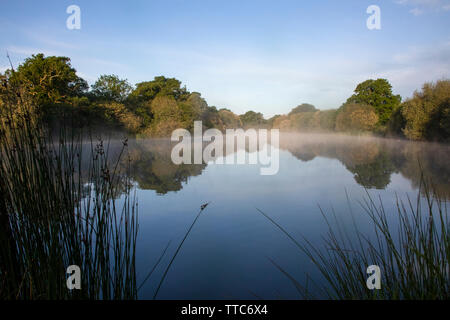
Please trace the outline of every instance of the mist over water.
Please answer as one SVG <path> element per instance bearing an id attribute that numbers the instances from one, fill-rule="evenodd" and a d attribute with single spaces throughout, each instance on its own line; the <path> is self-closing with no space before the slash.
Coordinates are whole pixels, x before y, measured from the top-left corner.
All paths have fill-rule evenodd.
<path id="1" fill-rule="evenodd" d="M 421 171 L 442 198 L 450 200 L 450 149 L 449 145 L 369 137 L 322 134 L 280 134 L 279 172 L 272 176 L 260 176 L 260 165 L 172 164 L 171 151 L 175 143 L 167 139 L 145 139 L 128 141 L 128 148 L 131 174 L 136 186 L 139 205 L 139 232 L 137 244 L 137 260 L 138 284 L 143 280 L 169 241 L 173 241 L 165 258 L 155 272 L 155 276 L 147 282 L 139 293 L 141 298 L 151 298 L 165 266 L 202 204 L 210 202 L 177 257 L 158 295 L 162 299 L 219 299 L 226 298 L 253 299 L 257 296 L 267 299 L 294 299 L 300 297 L 292 284 L 270 261 L 269 257 L 299 280 L 304 280 L 306 273 L 320 284 L 321 279 L 314 265 L 285 236 L 258 213 L 257 208 L 272 217 L 298 239 L 304 236 L 319 247 L 323 246 L 322 238 L 328 230 L 319 208 L 327 214 L 335 214 L 338 221 L 348 227 L 352 224 L 351 211 L 359 228 L 369 236 L 374 232 L 358 202 L 363 201 L 368 192 L 373 198 L 382 200 L 387 213 L 391 213 L 394 222 L 396 199 L 415 199 L 420 183 Z M 122 142 L 113 140 L 108 151 L 113 155 L 121 148 Z M 225 157 L 244 150 L 224 150 Z"/>

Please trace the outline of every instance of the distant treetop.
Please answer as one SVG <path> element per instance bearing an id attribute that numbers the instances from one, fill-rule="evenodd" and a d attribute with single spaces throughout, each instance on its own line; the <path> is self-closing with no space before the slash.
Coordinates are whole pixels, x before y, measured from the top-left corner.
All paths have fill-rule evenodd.
<path id="1" fill-rule="evenodd" d="M 314 107 L 316 106 L 306 103 L 304 103 L 292 109 L 290 113 L 288 114 L 290 115 L 298 113 L 307 112 L 312 112 L 319 111 Z"/>

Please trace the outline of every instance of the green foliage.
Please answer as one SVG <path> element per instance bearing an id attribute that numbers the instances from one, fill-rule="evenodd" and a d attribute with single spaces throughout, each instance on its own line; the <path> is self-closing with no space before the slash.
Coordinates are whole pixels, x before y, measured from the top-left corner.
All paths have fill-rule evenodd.
<path id="1" fill-rule="evenodd" d="M 392 91 L 392 87 L 386 79 L 380 79 L 374 80 L 370 79 L 358 84 L 354 92 L 355 92 L 347 101 L 347 103 L 365 104 L 373 107 L 378 117 L 378 125 L 383 126 L 388 122 L 393 111 L 398 107 L 401 102 L 401 98 L 400 95 L 393 95 Z"/>
<path id="2" fill-rule="evenodd" d="M 166 78 L 163 76 L 156 76 L 153 81 L 148 81 L 137 83 L 135 90 L 132 91 L 130 97 L 134 102 L 147 101 L 152 100 L 158 96 L 169 96 L 173 97 L 176 101 L 188 99 L 189 93 L 185 87 L 181 87 L 181 82 L 174 78 Z"/>
<path id="3" fill-rule="evenodd" d="M 132 86 L 128 82 L 126 79 L 119 79 L 119 77 L 115 75 L 101 75 L 99 78 L 91 88 L 91 93 L 94 98 L 99 100 L 121 102 L 125 101 L 132 90 Z"/>
<path id="4" fill-rule="evenodd" d="M 202 98 L 200 93 L 196 92 L 192 92 L 189 96 L 185 102 L 179 102 L 182 113 L 182 120 L 186 125 L 186 129 L 190 130 L 193 129 L 193 125 L 194 121 L 202 119 L 202 115 L 209 109 L 207 102 Z"/>
<path id="5" fill-rule="evenodd" d="M 146 102 L 147 112 L 151 113 L 151 122 L 145 126 L 144 133 L 147 134 L 159 136 L 169 136 L 174 129 L 181 128 L 185 128 L 189 130 L 193 129 L 194 121 L 203 119 L 206 126 L 211 125 L 208 116 L 213 109 L 217 114 L 217 109 L 208 107 L 207 104 L 200 94 L 195 92 L 191 94 L 184 99 L 178 101 L 171 95 L 166 96 L 158 95 L 150 102 Z"/>
<path id="6" fill-rule="evenodd" d="M 244 127 L 258 127 L 262 126 L 266 124 L 266 120 L 264 118 L 262 113 L 258 113 L 253 111 L 249 111 L 244 114 L 239 116 Z"/>
<path id="7" fill-rule="evenodd" d="M 105 125 L 123 129 L 129 132 L 153 135 L 169 135 L 171 130 L 177 127 L 192 130 L 194 121 L 201 120 L 205 128 L 216 128 L 222 130 L 241 127 L 245 128 L 254 127 L 277 128 L 288 131 L 315 131 L 370 132 L 393 135 L 405 135 L 408 139 L 421 140 L 437 140 L 448 141 L 450 135 L 449 80 L 442 80 L 434 84 L 425 84 L 421 92 L 416 92 L 412 98 L 401 104 L 401 96 L 392 94 L 392 88 L 387 79 L 367 80 L 357 85 L 354 93 L 339 110 L 317 110 L 313 104 L 304 103 L 294 108 L 286 115 L 277 115 L 268 120 L 264 119 L 262 113 L 250 111 L 238 116 L 228 109 L 219 109 L 208 105 L 198 92 L 189 92 L 178 79 L 158 76 L 151 81 L 140 82 L 133 89 L 126 79 L 121 79 L 115 75 L 101 75 L 87 94 L 87 82 L 76 75 L 68 57 L 46 57 L 40 53 L 29 58 L 15 70 L 7 70 L 5 74 L 0 74 L 0 109 L 16 88 L 26 89 L 38 107 L 41 117 L 48 126 L 57 128 L 62 121 L 69 121 L 75 126 L 92 126 L 101 127 Z"/>
<path id="8" fill-rule="evenodd" d="M 406 124 L 406 120 L 403 115 L 402 112 L 402 105 L 398 106 L 393 112 L 389 121 L 387 124 L 387 128 L 386 133 L 389 136 L 400 136 L 404 137 L 403 129 L 404 129 Z"/>
<path id="9" fill-rule="evenodd" d="M 88 86 L 85 80 L 77 76 L 76 71 L 70 64 L 70 59 L 66 57 L 56 57 L 54 56 L 46 57 L 42 54 L 38 54 L 24 60 L 26 61 L 18 67 L 17 71 L 8 70 L 9 85 L 16 88 L 21 87 L 29 91 L 34 103 L 38 106 L 44 108 L 57 104 L 70 103 L 71 98 L 82 95 L 87 90 Z"/>
<path id="10" fill-rule="evenodd" d="M 137 133 L 142 125 L 142 120 L 137 116 L 126 108 L 124 104 L 116 102 L 105 102 L 103 103 L 95 104 L 90 107 L 95 109 L 95 111 L 91 112 L 96 114 L 100 121 L 99 122 L 104 124 L 108 124 L 116 128 L 121 127 L 127 131 L 131 133 Z"/>
<path id="11" fill-rule="evenodd" d="M 158 76 L 152 81 L 141 82 L 137 84 L 135 89 L 130 94 L 127 102 L 132 110 L 143 119 L 143 123 L 145 127 L 149 127 L 154 120 L 154 112 L 151 106 L 155 106 L 159 103 L 154 104 L 152 103 L 155 98 L 160 97 L 166 97 L 174 99 L 177 102 L 185 101 L 190 98 L 190 94 L 185 87 L 181 87 L 181 82 L 174 78 L 166 78 L 163 76 Z"/>
<path id="12" fill-rule="evenodd" d="M 222 122 L 220 118 L 219 112 L 215 106 L 209 106 L 203 111 L 202 116 L 202 122 L 204 127 L 209 128 L 214 128 L 221 129 L 222 127 Z"/>
<path id="13" fill-rule="evenodd" d="M 169 96 L 158 96 L 153 100 L 151 104 L 151 108 L 153 115 L 153 119 L 151 124 L 145 133 L 155 136 L 163 137 L 164 136 L 170 136 L 172 131 L 178 128 L 183 128 L 182 117 L 182 112 L 176 101 L 173 97 Z"/>

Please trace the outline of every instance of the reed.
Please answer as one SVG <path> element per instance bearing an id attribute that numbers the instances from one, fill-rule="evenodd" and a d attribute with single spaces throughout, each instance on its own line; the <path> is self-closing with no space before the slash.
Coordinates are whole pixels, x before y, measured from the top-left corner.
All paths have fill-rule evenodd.
<path id="1" fill-rule="evenodd" d="M 81 135 L 64 125 L 56 139 L 52 139 L 39 122 L 39 113 L 23 89 L 13 93 L 3 101 L 0 120 L 0 211 L 0 298 L 6 299 L 137 299 L 135 263 L 136 238 L 138 229 L 137 220 L 137 207 L 129 172 L 129 162 L 125 169 L 119 165 L 121 158 L 126 157 L 126 140 L 119 158 L 113 163 L 108 155 L 108 149 L 101 140 L 83 145 Z M 66 283 L 68 265 L 78 265 L 81 269 L 81 290 L 68 290 Z M 88 159 L 88 169 L 82 166 L 83 159 Z"/>
<path id="2" fill-rule="evenodd" d="M 367 191 L 365 199 L 360 204 L 373 228 L 373 236 L 369 236 L 360 231 L 354 219 L 350 230 L 341 226 L 334 214 L 334 224 L 320 208 L 328 227 L 328 232 L 323 238 L 323 248 L 303 237 L 299 241 L 286 231 L 281 225 L 264 213 L 260 211 L 269 221 L 288 237 L 316 266 L 325 281 L 325 285 L 313 284 L 319 292 L 319 297 L 330 299 L 381 299 L 385 300 L 398 299 L 433 299 L 450 299 L 450 225 L 446 201 L 441 199 L 433 191 L 432 184 L 423 177 L 415 202 L 408 197 L 405 202 L 396 197 L 395 212 L 387 212 L 381 199 L 375 201 Z M 365 272 L 369 265 L 378 265 L 381 270 L 381 289 L 369 290 L 366 284 L 369 275 Z M 274 265 L 294 284 L 302 298 L 318 298 L 311 295 L 311 291 L 305 283 L 297 280 L 273 260 Z"/>

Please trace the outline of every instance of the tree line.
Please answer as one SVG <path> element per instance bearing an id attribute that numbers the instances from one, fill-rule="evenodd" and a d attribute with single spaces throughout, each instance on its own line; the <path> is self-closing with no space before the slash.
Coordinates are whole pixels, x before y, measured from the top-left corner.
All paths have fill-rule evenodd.
<path id="1" fill-rule="evenodd" d="M 450 80 L 446 79 L 440 80 L 434 83 L 424 83 L 422 90 L 414 92 L 412 97 L 402 102 L 400 96 L 393 94 L 391 84 L 385 79 L 377 79 L 375 80 L 367 80 L 357 85 L 353 95 L 338 109 L 328 110 L 319 110 L 309 104 L 302 104 L 293 109 L 289 114 L 276 116 L 271 119 L 272 126 L 286 131 L 329 131 L 353 133 L 374 133 L 378 135 L 403 137 L 413 140 L 426 140 L 449 141 L 450 135 Z"/>
<path id="2" fill-rule="evenodd" d="M 201 120 L 206 128 L 217 128 L 221 130 L 228 128 L 247 128 L 252 127 L 277 128 L 283 131 L 287 131 L 364 133 L 372 133 L 383 136 L 399 136 L 415 140 L 428 140 L 449 141 L 450 133 L 450 80 L 445 79 L 432 83 L 425 83 L 420 91 L 416 91 L 412 97 L 402 102 L 401 96 L 393 94 L 391 84 L 385 79 L 367 80 L 357 85 L 352 96 L 337 109 L 327 110 L 319 110 L 313 105 L 304 103 L 294 108 L 287 114 L 265 119 L 261 113 L 253 111 L 238 115 L 228 109 L 209 106 L 200 93 L 188 91 L 178 79 L 158 76 L 152 80 L 141 82 L 133 86 L 125 79 L 121 79 L 115 75 L 101 75 L 90 88 L 85 80 L 78 76 L 67 57 L 45 56 L 40 53 L 27 58 L 16 70 L 10 69 L 0 76 L 0 108 L 6 104 L 7 96 L 16 92 L 18 87 L 25 89 L 37 107 L 40 119 L 51 128 L 55 128 L 69 121 L 72 126 L 120 129 L 137 135 L 163 137 L 169 136 L 174 129 L 181 128 L 192 129 L 194 120 Z"/>

